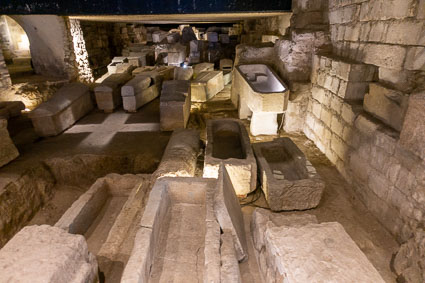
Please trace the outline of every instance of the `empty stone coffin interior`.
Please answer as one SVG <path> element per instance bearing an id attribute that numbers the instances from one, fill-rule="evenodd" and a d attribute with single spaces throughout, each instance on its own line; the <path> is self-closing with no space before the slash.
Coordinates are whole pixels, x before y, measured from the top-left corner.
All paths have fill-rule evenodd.
<path id="1" fill-rule="evenodd" d="M 230 177 L 230 179 L 237 195 L 240 196 L 245 196 L 249 193 L 255 190 L 257 177 L 257 165 L 253 151 L 250 142 L 248 134 L 243 124 L 238 119 L 227 119 L 207 120 L 207 136 L 204 165 L 203 178 L 218 178 L 219 172 L 220 164 L 223 163 Z"/>
<path id="2" fill-rule="evenodd" d="M 268 204 L 273 211 L 292 210 L 302 210 L 314 208 L 319 204 L 325 185 L 323 181 L 314 168 L 301 151 L 292 141 L 290 138 L 278 138 L 271 142 L 255 143 L 253 146 L 258 163 L 261 186 Z"/>
<path id="3" fill-rule="evenodd" d="M 77 121 L 93 109 L 93 105 L 88 87 L 81 83 L 71 83 L 65 85 L 57 91 L 51 99 L 43 103 L 31 112 L 29 115 L 35 130 L 37 134 L 43 137 L 58 135 L 71 126 Z"/>
<path id="4" fill-rule="evenodd" d="M 277 122 L 277 114 L 282 113 L 287 109 L 289 94 L 289 90 L 275 72 L 268 66 L 264 64 L 244 64 L 236 67 L 235 82 L 235 88 L 234 93 L 239 96 L 239 119 L 245 119 L 252 116 L 250 128 L 251 134 L 256 135 L 270 135 L 277 134 L 278 125 Z"/>
<path id="5" fill-rule="evenodd" d="M 123 271 L 123 266 L 128 258 L 126 258 L 121 250 L 123 243 L 131 244 L 133 241 L 131 230 L 137 225 L 136 217 L 143 205 L 143 201 L 149 188 L 149 182 L 150 178 L 146 175 L 126 175 L 110 174 L 97 180 L 86 193 L 80 196 L 64 214 L 54 226 L 64 230 L 72 234 L 79 234 L 85 236 L 90 251 L 97 256 L 99 264 L 99 268 L 105 275 L 109 277 L 109 273 L 117 274 L 116 269 Z"/>
<path id="6" fill-rule="evenodd" d="M 318 223 L 315 216 L 306 214 L 286 215 L 273 213 L 266 210 L 257 208 L 252 215 L 251 230 L 253 234 L 254 248 L 264 281 L 268 283 L 283 282 L 379 282 L 385 282 L 375 268 L 339 223 L 335 222 Z"/>
<path id="7" fill-rule="evenodd" d="M 218 202 L 222 202 L 220 214 L 227 220 L 236 218 L 242 215 L 239 204 L 232 188 L 229 192 L 233 196 L 231 205 L 225 204 L 222 199 L 216 197 L 217 185 L 217 180 L 213 179 L 189 178 L 176 177 L 176 178 L 165 177 L 157 180 L 151 192 L 136 236 L 132 253 L 122 277 L 121 282 L 160 282 L 172 279 L 182 282 L 220 282 L 220 267 L 222 259 L 227 262 L 226 270 L 238 270 L 237 261 L 233 260 L 237 258 L 235 247 L 240 246 L 233 241 L 238 237 L 231 231 L 235 229 L 231 221 L 226 223 L 224 227 L 228 229 L 226 235 L 228 244 L 225 248 L 228 252 L 221 257 L 220 234 L 220 228 L 223 222 L 217 219 L 214 210 Z M 240 210 L 230 209 L 230 205 Z M 237 276 L 238 273 L 232 275 Z"/>

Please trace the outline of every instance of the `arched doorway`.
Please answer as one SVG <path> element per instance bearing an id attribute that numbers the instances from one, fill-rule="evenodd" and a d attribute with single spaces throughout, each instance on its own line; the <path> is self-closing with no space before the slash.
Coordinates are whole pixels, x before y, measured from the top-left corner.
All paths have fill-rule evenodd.
<path id="1" fill-rule="evenodd" d="M 2 15 L 4 16 L 0 16 L 0 41 L 4 59 L 11 78 L 13 83 L 20 82 L 21 78 L 30 75 L 34 74 L 33 68 L 31 62 L 30 44 L 28 36 L 22 27 L 15 20 L 8 16 Z"/>

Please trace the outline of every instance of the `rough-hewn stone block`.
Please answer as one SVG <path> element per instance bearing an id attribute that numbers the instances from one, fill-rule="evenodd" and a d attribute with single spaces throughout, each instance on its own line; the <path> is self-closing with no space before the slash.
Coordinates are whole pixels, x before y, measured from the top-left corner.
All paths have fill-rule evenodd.
<path id="1" fill-rule="evenodd" d="M 425 69 L 425 47 L 409 47 L 408 50 L 406 57 L 406 61 L 405 62 L 404 67 L 409 70 L 419 70 L 424 71 Z"/>
<path id="2" fill-rule="evenodd" d="M 365 63 L 375 65 L 392 69 L 402 69 L 404 60 L 406 56 L 406 50 L 404 47 L 396 45 L 378 44 L 365 44 L 363 51 L 363 59 Z"/>
<path id="3" fill-rule="evenodd" d="M 365 110 L 382 121 L 396 130 L 399 131 L 401 130 L 408 104 L 408 96 L 402 93 L 385 87 L 379 84 L 375 83 L 371 83 L 369 86 L 369 93 L 365 95 L 363 106 Z"/>
<path id="4" fill-rule="evenodd" d="M 13 160 L 19 156 L 19 153 L 15 146 L 10 138 L 9 133 L 7 129 L 7 120 L 3 119 L 0 119 L 0 167 L 1 167 Z"/>
<path id="5" fill-rule="evenodd" d="M 24 228 L 9 241 L 0 251 L 0 282 L 73 282 L 78 283 L 98 281 L 98 267 L 96 258 L 88 249 L 87 244 L 83 236 L 70 234 L 59 228 L 53 227 L 46 225 L 40 226 L 29 226 Z"/>

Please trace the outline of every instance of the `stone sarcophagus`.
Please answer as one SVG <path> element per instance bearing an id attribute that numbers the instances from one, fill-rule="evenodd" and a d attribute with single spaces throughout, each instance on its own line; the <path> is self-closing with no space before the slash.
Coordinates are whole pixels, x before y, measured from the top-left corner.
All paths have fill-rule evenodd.
<path id="1" fill-rule="evenodd" d="M 191 98 L 191 94 L 190 81 L 186 80 L 170 80 L 163 83 L 161 96 L 160 97 L 160 127 L 162 131 L 171 131 L 180 128 L 185 128 L 189 118 L 190 112 Z"/>
<path id="2" fill-rule="evenodd" d="M 213 205 L 216 180 L 195 178 L 167 177 L 157 180 L 151 192 L 135 238 L 133 250 L 129 260 L 124 270 L 121 282 L 162 282 L 172 278 L 176 281 L 183 282 L 220 282 L 220 227 L 214 215 Z"/>
<path id="3" fill-rule="evenodd" d="M 249 193 L 255 190 L 257 177 L 257 165 L 253 151 L 250 142 L 248 134 L 243 124 L 236 119 L 217 119 L 217 120 L 207 120 L 207 137 L 203 176 L 206 178 L 218 178 L 220 164 L 223 163 L 226 168 L 235 191 L 238 196 L 245 196 Z"/>
<path id="4" fill-rule="evenodd" d="M 286 282 L 290 283 L 301 282 L 356 282 L 381 283 L 385 282 L 373 265 L 348 234 L 339 222 L 329 222 L 319 223 L 314 215 L 304 214 L 294 214 L 290 215 L 273 213 L 267 210 L 256 208 L 252 216 L 251 229 L 253 235 L 254 249 L 264 281 L 268 283 Z"/>
<path id="5" fill-rule="evenodd" d="M 129 73 L 125 72 L 124 73 L 116 74 L 109 75 L 99 86 L 95 87 L 94 91 L 95 91 L 96 102 L 99 109 L 107 113 L 111 113 L 118 106 L 122 104 L 121 93 L 121 87 L 129 81 L 133 77 Z"/>
<path id="6" fill-rule="evenodd" d="M 254 151 L 258 162 L 260 180 L 266 200 L 273 211 L 292 210 L 302 210 L 314 208 L 319 204 L 325 185 L 325 184 L 312 165 L 306 158 L 299 148 L 288 138 L 278 138 L 273 141 L 253 144 Z"/>
<path id="7" fill-rule="evenodd" d="M 86 239 L 90 250 L 97 256 L 100 270 L 107 276 L 115 269 L 120 267 L 120 263 L 117 263 L 117 259 L 124 253 L 121 246 L 125 241 L 133 241 L 134 235 L 131 231 L 135 225 L 139 222 L 138 214 L 143 205 L 143 201 L 150 186 L 150 177 L 146 175 L 129 175 L 110 174 L 97 180 L 88 191 L 81 195 L 63 215 L 55 225 L 69 233 L 83 235 Z"/>
<path id="8" fill-rule="evenodd" d="M 233 95 L 239 97 L 232 97 L 233 104 L 239 100 L 239 119 L 245 119 L 252 115 L 250 130 L 253 135 L 272 135 L 277 134 L 278 125 L 277 120 L 277 114 L 282 113 L 286 110 L 289 98 L 289 90 L 275 72 L 268 66 L 264 64 L 244 64 L 236 67 L 234 88 Z"/>
<path id="9" fill-rule="evenodd" d="M 191 89 L 192 101 L 199 102 L 204 102 L 212 98 L 219 92 L 223 90 L 224 86 L 223 71 L 206 71 L 198 74 L 191 84 Z"/>
<path id="10" fill-rule="evenodd" d="M 136 112 L 137 109 L 155 99 L 159 95 L 157 86 L 155 83 L 155 78 L 147 74 L 141 73 L 126 83 L 121 89 L 121 94 L 123 102 L 123 107 L 125 111 L 132 112 Z"/>
<path id="11" fill-rule="evenodd" d="M 59 89 L 51 99 L 43 103 L 31 112 L 29 116 L 37 134 L 44 137 L 49 136 L 54 136 L 59 134 L 71 126 L 77 121 L 93 109 L 93 105 L 90 94 L 89 89 L 86 85 L 79 83 L 70 83 Z"/>

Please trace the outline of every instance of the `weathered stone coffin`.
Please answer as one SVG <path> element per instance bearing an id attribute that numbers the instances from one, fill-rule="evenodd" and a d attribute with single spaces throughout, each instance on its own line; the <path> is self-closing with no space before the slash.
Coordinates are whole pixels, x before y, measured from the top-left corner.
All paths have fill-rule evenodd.
<path id="1" fill-rule="evenodd" d="M 132 79 L 124 85 L 121 89 L 121 94 L 123 101 L 123 107 L 125 111 L 132 112 L 136 112 L 138 108 L 148 103 L 154 99 L 159 96 L 157 86 L 154 82 L 154 79 L 150 76 L 142 73 Z"/>
<path id="2" fill-rule="evenodd" d="M 254 212 L 252 218 L 251 229 L 253 236 L 255 251 L 261 272 L 266 283 L 289 282 L 356 282 L 381 283 L 385 282 L 378 272 L 340 224 L 335 222 L 322 223 L 318 224 L 315 216 L 306 214 L 286 215 L 272 213 L 266 210 L 257 208 Z"/>
<path id="3" fill-rule="evenodd" d="M 289 90 L 275 72 L 271 68 L 264 64 L 245 64 L 236 67 L 235 80 L 236 93 L 239 97 L 240 102 L 239 111 L 239 119 L 246 119 L 253 112 L 264 112 L 281 113 L 286 110 L 289 98 Z"/>
<path id="4" fill-rule="evenodd" d="M 270 208 L 274 211 L 291 210 L 302 210 L 314 208 L 319 204 L 325 185 L 323 181 L 312 165 L 290 138 L 278 138 L 271 142 L 257 143 L 253 145 L 254 150 L 258 163 L 259 173 L 263 191 Z"/>
<path id="5" fill-rule="evenodd" d="M 198 131 L 190 129 L 176 129 L 172 134 L 165 150 L 158 168 L 153 174 L 153 178 L 156 179 L 160 177 L 194 177 L 196 168 L 197 159 L 200 148 L 200 135 Z"/>
<path id="6" fill-rule="evenodd" d="M 80 196 L 64 214 L 54 226 L 73 234 L 88 235 L 87 240 L 90 250 L 94 252 L 98 258 L 100 268 L 104 273 L 108 273 L 120 252 L 121 244 L 126 241 L 134 239 L 128 237 L 128 232 L 132 225 L 137 225 L 136 216 L 143 205 L 143 201 L 150 185 L 150 177 L 142 175 L 126 175 L 110 174 L 102 178 L 98 179 L 87 192 Z M 104 227 L 99 230 L 98 227 Z"/>
<path id="7" fill-rule="evenodd" d="M 160 98 L 160 127 L 162 131 L 171 131 L 180 128 L 186 128 L 190 113 L 191 98 L 191 94 L 190 81 L 184 80 L 172 80 L 170 81 L 165 81 L 163 84 L 162 90 Z"/>
<path id="8" fill-rule="evenodd" d="M 183 282 L 220 282 L 220 227 L 214 215 L 213 205 L 216 181 L 211 179 L 191 178 L 178 178 L 165 177 L 158 180 L 153 187 L 136 236 L 132 253 L 123 273 L 121 282 L 147 282 L 151 280 L 161 282 L 172 278 L 176 281 Z"/>
<path id="9" fill-rule="evenodd" d="M 79 83 L 70 83 L 59 89 L 51 99 L 43 103 L 30 113 L 28 113 L 37 134 L 44 137 L 50 136 L 54 136 L 59 134 L 71 126 L 77 121 L 93 109 L 93 105 L 90 94 L 89 89 L 86 85 Z"/>
<path id="10" fill-rule="evenodd" d="M 124 73 L 116 74 L 109 75 L 101 84 L 94 89 L 95 92 L 96 102 L 99 109 L 105 112 L 112 112 L 118 106 L 122 104 L 121 94 L 120 92 L 123 85 L 129 81 L 133 77 L 129 73 L 125 72 Z"/>
<path id="11" fill-rule="evenodd" d="M 25 227 L 12 238 L 0 251 L 0 282 L 73 282 L 77 283 L 94 282 L 98 282 L 98 267 L 96 259 L 93 254 L 89 252 L 87 244 L 83 236 L 70 234 L 61 229 L 45 225 L 39 226 L 29 226 Z"/>
<path id="12" fill-rule="evenodd" d="M 19 156 L 19 153 L 9 135 L 9 133 L 7 127 L 7 120 L 3 119 L 0 119 L 0 167 L 1 167 L 7 164 Z"/>
<path id="13" fill-rule="evenodd" d="M 25 109 L 25 106 L 23 102 L 19 101 L 2 101 L 4 102 L 0 102 L 0 119 L 7 119 L 21 115 L 21 111 Z"/>
<path id="14" fill-rule="evenodd" d="M 202 72 L 198 74 L 191 84 L 191 89 L 192 101 L 199 102 L 204 102 L 212 98 L 219 92 L 223 90 L 224 86 L 223 71 L 205 71 L 207 72 Z"/>
<path id="15" fill-rule="evenodd" d="M 207 120 L 207 137 L 203 176 L 206 178 L 218 178 L 220 164 L 223 163 L 226 168 L 237 196 L 245 196 L 249 193 L 255 190 L 257 177 L 257 165 L 253 151 L 250 142 L 248 134 L 243 124 L 238 119 L 217 119 L 217 120 Z"/>

